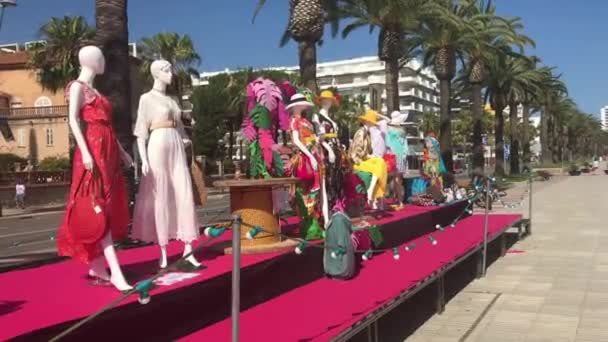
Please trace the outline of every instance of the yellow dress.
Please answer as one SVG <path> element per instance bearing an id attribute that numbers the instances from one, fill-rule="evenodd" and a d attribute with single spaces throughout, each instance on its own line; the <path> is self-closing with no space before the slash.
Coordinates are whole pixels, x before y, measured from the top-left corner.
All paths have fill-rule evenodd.
<path id="1" fill-rule="evenodd" d="M 369 132 L 362 126 L 355 134 L 349 152 L 351 158 L 354 164 L 353 168 L 355 171 L 366 172 L 370 173 L 378 179 L 372 195 L 374 199 L 380 198 L 384 197 L 387 181 L 388 174 L 386 164 L 383 158 L 377 157 L 370 157 L 372 150 Z"/>

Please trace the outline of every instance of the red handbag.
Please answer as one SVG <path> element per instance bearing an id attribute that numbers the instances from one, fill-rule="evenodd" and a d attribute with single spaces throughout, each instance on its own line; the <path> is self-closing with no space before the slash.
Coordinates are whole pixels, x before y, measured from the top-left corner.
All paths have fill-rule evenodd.
<path id="1" fill-rule="evenodd" d="M 106 231 L 107 221 L 106 202 L 104 197 L 103 182 L 100 176 L 94 171 L 87 177 L 87 170 L 81 177 L 78 187 L 75 192 L 75 198 L 70 208 L 68 226 L 69 233 L 73 240 L 82 243 L 89 244 L 98 242 L 104 235 Z"/>

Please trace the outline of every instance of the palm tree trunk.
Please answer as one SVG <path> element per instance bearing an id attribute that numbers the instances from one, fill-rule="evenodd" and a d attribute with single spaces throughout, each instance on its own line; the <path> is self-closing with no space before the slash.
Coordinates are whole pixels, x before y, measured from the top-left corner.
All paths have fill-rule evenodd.
<path id="1" fill-rule="evenodd" d="M 506 106 L 501 104 L 502 105 L 495 106 L 495 170 L 495 174 L 498 176 L 505 176 L 504 161 L 504 121 L 503 112 Z"/>
<path id="2" fill-rule="evenodd" d="M 541 153 L 541 157 L 540 159 L 542 164 L 546 164 L 550 159 L 549 148 L 548 126 L 549 122 L 548 118 L 549 118 L 548 106 L 546 105 L 542 107 L 541 116 L 541 122 L 540 127 L 541 125 L 540 133 Z"/>
<path id="3" fill-rule="evenodd" d="M 400 109 L 399 87 L 398 83 L 399 75 L 399 63 L 398 59 L 389 59 L 385 61 L 385 69 L 387 101 L 387 113 L 389 114 L 395 111 L 399 111 Z"/>
<path id="4" fill-rule="evenodd" d="M 128 44 L 128 29 L 127 0 L 95 0 L 96 28 L 96 44 L 101 47 L 104 53 L 106 61 L 106 69 L 104 75 L 98 78 L 96 83 L 99 91 L 107 96 L 112 104 L 113 110 L 113 126 L 116 134 L 122 146 L 129 154 L 133 155 L 132 115 L 131 108 L 130 66 Z M 124 174 L 129 195 L 129 204 L 133 203 L 135 191 L 134 176 L 134 169 L 128 169 Z"/>
<path id="5" fill-rule="evenodd" d="M 453 172 L 452 146 L 451 121 L 451 80 L 449 79 L 442 79 L 440 82 L 440 142 L 441 154 L 448 172 Z"/>
<path id="6" fill-rule="evenodd" d="M 510 117 L 510 141 L 511 145 L 510 154 L 510 174 L 519 174 L 520 170 L 519 165 L 519 141 L 518 122 L 519 124 L 518 115 L 518 107 L 516 101 L 511 101 L 510 106 L 509 119 Z"/>
<path id="7" fill-rule="evenodd" d="M 482 94 L 482 85 L 479 83 L 474 83 L 472 86 L 471 100 L 472 104 L 473 124 L 473 162 L 474 174 L 483 174 L 484 170 L 484 150 L 482 138 L 482 121 L 483 117 Z"/>
<path id="8" fill-rule="evenodd" d="M 299 61 L 301 82 L 304 86 L 310 90 L 315 93 L 317 92 L 316 71 L 316 41 L 300 41 L 299 44 Z"/>
<path id="9" fill-rule="evenodd" d="M 522 132 L 523 154 L 523 162 L 525 166 L 528 166 L 531 160 L 530 140 L 529 131 L 529 123 L 530 109 L 529 105 L 525 104 L 523 106 L 523 115 L 522 119 L 523 123 Z"/>

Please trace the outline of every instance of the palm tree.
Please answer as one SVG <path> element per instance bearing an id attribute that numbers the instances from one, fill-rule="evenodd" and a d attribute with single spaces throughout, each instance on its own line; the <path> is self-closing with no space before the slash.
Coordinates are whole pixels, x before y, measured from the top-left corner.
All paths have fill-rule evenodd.
<path id="1" fill-rule="evenodd" d="M 184 104 L 182 99 L 185 89 L 191 87 L 191 75 L 197 75 L 198 71 L 194 68 L 201 63 L 201 58 L 194 47 L 193 42 L 189 35 L 180 36 L 178 33 L 159 33 L 149 38 L 142 38 L 141 43 L 143 62 L 141 66 L 141 72 L 149 78 L 150 76 L 149 69 L 152 61 L 161 58 L 170 62 L 176 72 L 173 92 L 177 95 L 180 105 Z"/>
<path id="2" fill-rule="evenodd" d="M 132 117 L 131 108 L 130 63 L 128 44 L 128 29 L 127 0 L 95 0 L 96 35 L 95 39 L 97 44 L 103 50 L 106 61 L 106 69 L 104 74 L 96 80 L 96 87 L 109 98 L 113 107 L 113 125 L 118 138 L 123 148 L 129 153 L 133 153 Z M 125 174 L 131 202 L 134 198 L 135 191 L 133 170 L 131 169 Z"/>
<path id="3" fill-rule="evenodd" d="M 518 58 L 512 54 L 496 54 L 492 60 L 488 64 L 488 73 L 487 82 L 488 88 L 486 94 L 495 113 L 495 152 L 496 154 L 495 173 L 501 176 L 505 174 L 504 165 L 504 118 L 503 113 L 505 109 L 511 102 L 516 86 L 521 89 L 535 87 L 540 80 L 539 74 L 528 68 L 529 60 L 522 56 Z M 517 111 L 512 121 L 516 126 L 517 118 Z M 517 131 L 515 127 L 512 131 Z"/>
<path id="4" fill-rule="evenodd" d="M 40 28 L 40 36 L 46 43 L 37 44 L 31 51 L 29 64 L 31 68 L 37 70 L 38 81 L 43 88 L 55 92 L 63 87 L 70 81 L 77 78 L 79 72 L 78 53 L 80 49 L 84 46 L 94 37 L 95 33 L 94 29 L 88 25 L 84 17 L 80 16 L 72 17 L 66 16 L 62 18 L 54 17 Z"/>
<path id="5" fill-rule="evenodd" d="M 451 126 L 451 99 L 451 83 L 455 76 L 457 67 L 457 59 L 463 57 L 463 40 L 469 38 L 465 33 L 468 28 L 465 19 L 474 4 L 473 0 L 436 0 L 428 4 L 430 9 L 424 19 L 423 25 L 414 33 L 415 37 L 413 38 L 414 46 L 420 47 L 423 51 L 423 65 L 433 67 L 434 72 L 440 83 L 440 136 L 441 154 L 448 170 L 453 170 Z"/>
<path id="6" fill-rule="evenodd" d="M 497 53 L 508 53 L 512 46 L 523 50 L 523 46 L 527 44 L 534 45 L 533 40 L 516 32 L 523 27 L 519 22 L 519 18 L 507 19 L 496 16 L 496 9 L 491 0 L 479 0 L 476 5 L 470 6 L 467 15 L 467 25 L 462 42 L 468 61 L 466 71 L 467 82 L 471 85 L 470 97 L 474 119 L 473 132 L 473 164 L 476 172 L 483 172 L 484 164 L 481 128 L 481 122 L 483 115 L 482 90 L 486 72 L 486 63 Z"/>
<path id="7" fill-rule="evenodd" d="M 564 83 L 560 79 L 561 75 L 554 75 L 554 68 L 548 67 L 540 67 L 541 78 L 539 86 L 541 89 L 539 94 L 539 99 L 541 110 L 540 136 L 541 150 L 541 163 L 547 163 L 551 158 L 552 134 L 550 134 L 551 114 L 554 106 L 561 97 L 567 94 L 567 89 Z"/>
<path id="8" fill-rule="evenodd" d="M 398 80 L 399 76 L 399 71 L 416 53 L 417 46 L 413 44 L 413 41 L 406 38 L 407 32 L 417 28 L 420 24 L 419 16 L 423 13 L 425 1 L 417 0 L 390 0 L 386 1 L 370 0 L 341 0 L 339 8 L 339 16 L 343 18 L 349 18 L 353 20 L 342 30 L 342 37 L 345 38 L 357 28 L 368 26 L 371 34 L 376 28 L 380 29 L 378 40 L 378 53 L 379 59 L 385 62 L 385 83 L 387 98 L 387 112 L 390 113 L 400 108 Z"/>
<path id="9" fill-rule="evenodd" d="M 289 17 L 288 26 L 281 41 L 281 46 L 285 45 L 291 38 L 298 43 L 299 55 L 300 77 L 302 84 L 313 92 L 317 92 L 316 73 L 317 56 L 316 47 L 323 37 L 325 22 L 334 16 L 336 12 L 336 0 L 290 0 Z M 266 2 L 266 0 L 259 0 L 254 16 L 254 20 L 257 15 Z M 334 23 L 334 30 L 337 30 L 337 19 Z"/>

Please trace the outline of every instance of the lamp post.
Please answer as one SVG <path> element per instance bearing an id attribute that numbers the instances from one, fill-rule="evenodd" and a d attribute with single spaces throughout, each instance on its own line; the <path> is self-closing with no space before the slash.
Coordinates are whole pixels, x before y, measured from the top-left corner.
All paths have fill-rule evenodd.
<path id="1" fill-rule="evenodd" d="M 0 28 L 1 30 L 4 14 L 4 12 L 5 8 L 9 7 L 13 7 L 17 5 L 16 2 L 16 0 L 0 0 Z"/>

